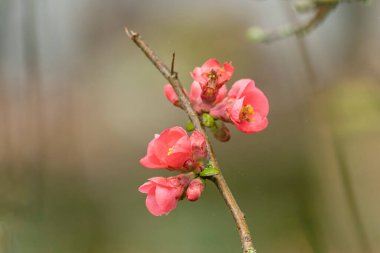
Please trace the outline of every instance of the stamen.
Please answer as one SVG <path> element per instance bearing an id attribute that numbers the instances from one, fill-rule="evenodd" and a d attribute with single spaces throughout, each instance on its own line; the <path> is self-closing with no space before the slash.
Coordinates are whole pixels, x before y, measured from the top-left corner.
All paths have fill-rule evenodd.
<path id="1" fill-rule="evenodd" d="M 168 149 L 168 153 L 167 154 L 168 156 L 172 155 L 173 151 L 173 148 L 175 147 L 172 147 Z"/>
<path id="2" fill-rule="evenodd" d="M 239 117 L 241 120 L 245 120 L 250 122 L 254 121 L 254 117 L 253 117 L 255 113 L 253 107 L 250 105 L 244 105 L 241 110 L 240 113 Z"/>
<path id="3" fill-rule="evenodd" d="M 215 80 L 213 81 L 217 80 L 218 76 L 217 78 L 217 75 L 216 71 L 212 69 L 208 74 L 207 77 L 208 75 L 209 80 Z"/>

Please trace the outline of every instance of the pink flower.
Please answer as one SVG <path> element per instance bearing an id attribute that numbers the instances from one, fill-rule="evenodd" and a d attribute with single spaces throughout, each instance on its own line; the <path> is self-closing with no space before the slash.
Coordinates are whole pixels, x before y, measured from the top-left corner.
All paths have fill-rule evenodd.
<path id="1" fill-rule="evenodd" d="M 193 158 L 197 160 L 199 159 L 203 159 L 207 157 L 206 142 L 204 135 L 198 131 L 194 131 L 190 137 L 191 146 L 193 155 Z"/>
<path id="2" fill-rule="evenodd" d="M 138 190 L 142 193 L 147 193 L 146 203 L 146 207 L 152 214 L 156 216 L 160 216 L 164 214 L 167 214 L 173 210 L 176 206 L 178 202 L 183 194 L 185 189 L 189 184 L 190 181 L 189 176 L 182 174 L 181 175 L 170 177 L 169 178 L 159 177 L 150 178 L 149 181 L 140 186 Z"/>
<path id="3" fill-rule="evenodd" d="M 204 63 L 201 67 L 196 67 L 191 74 L 192 78 L 200 84 L 202 89 L 201 96 L 202 100 L 206 103 L 210 103 L 214 102 L 217 96 L 218 91 L 232 76 L 234 68 L 230 63 L 224 63 L 222 68 L 219 62 L 215 59 L 210 59 Z"/>
<path id="4" fill-rule="evenodd" d="M 174 105 L 177 106 L 179 106 L 179 102 L 180 103 L 178 98 L 173 88 L 170 84 L 166 84 L 164 87 L 164 90 L 166 98 Z"/>
<path id="5" fill-rule="evenodd" d="M 210 114 L 214 117 L 233 122 L 237 129 L 246 133 L 253 133 L 265 129 L 268 124 L 267 116 L 269 111 L 269 104 L 266 97 L 262 91 L 255 87 L 254 81 L 249 79 L 242 79 L 234 83 L 228 94 L 228 98 L 210 110 Z"/>
<path id="6" fill-rule="evenodd" d="M 202 88 L 199 82 L 195 81 L 194 81 L 191 86 L 190 94 L 189 97 L 190 101 L 193 106 L 193 107 L 198 113 L 205 112 L 209 112 L 212 107 L 223 100 L 225 97 L 227 93 L 227 89 L 225 85 L 221 86 L 216 93 L 216 97 L 214 101 L 211 103 L 205 103 L 201 96 L 202 92 Z"/>
<path id="7" fill-rule="evenodd" d="M 186 192 L 186 196 L 189 201 L 195 201 L 199 199 L 204 189 L 204 185 L 203 181 L 199 178 L 195 178 L 197 179 L 192 180 Z"/>
<path id="8" fill-rule="evenodd" d="M 179 127 L 174 127 L 165 130 L 159 135 L 155 135 L 155 138 L 148 144 L 147 153 L 145 157 L 140 160 L 140 164 L 145 167 L 154 169 L 159 168 L 166 168 L 170 170 L 186 170 L 183 166 L 188 159 L 192 159 L 192 151 L 191 142 L 186 132 L 183 128 Z"/>

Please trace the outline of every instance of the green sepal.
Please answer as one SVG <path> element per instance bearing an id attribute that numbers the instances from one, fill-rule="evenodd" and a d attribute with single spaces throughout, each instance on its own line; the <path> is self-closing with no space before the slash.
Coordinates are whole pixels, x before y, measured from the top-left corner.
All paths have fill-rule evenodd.
<path id="1" fill-rule="evenodd" d="M 207 167 L 202 171 L 201 171 L 199 175 L 202 177 L 207 177 L 216 175 L 220 173 L 220 170 L 218 168 L 214 167 Z"/>
<path id="2" fill-rule="evenodd" d="M 192 122 L 191 121 L 187 121 L 189 122 L 187 123 L 185 129 L 186 127 L 186 131 L 191 132 L 195 129 L 195 128 Z"/>
<path id="3" fill-rule="evenodd" d="M 210 128 L 214 126 L 214 119 L 211 115 L 207 113 L 203 113 L 202 118 L 202 122 L 204 126 Z"/>

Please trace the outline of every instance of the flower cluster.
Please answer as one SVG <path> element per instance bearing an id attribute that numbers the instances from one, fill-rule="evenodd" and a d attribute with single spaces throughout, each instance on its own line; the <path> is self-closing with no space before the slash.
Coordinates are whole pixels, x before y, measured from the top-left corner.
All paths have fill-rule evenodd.
<path id="1" fill-rule="evenodd" d="M 212 130 L 216 138 L 222 141 L 227 141 L 231 137 L 228 129 L 223 122 L 233 123 L 237 129 L 245 133 L 254 133 L 265 129 L 268 124 L 267 116 L 269 111 L 269 106 L 267 98 L 261 90 L 256 87 L 254 81 L 250 79 L 240 79 L 233 84 L 228 93 L 225 83 L 230 80 L 233 74 L 234 68 L 230 63 L 224 63 L 222 67 L 219 62 L 213 58 L 204 63 L 201 67 L 196 67 L 191 74 L 193 81 L 189 95 L 189 99 L 193 107 L 199 115 L 206 115 L 206 119 L 212 119 L 211 124 L 203 124 Z M 165 94 L 169 101 L 176 106 L 180 106 L 178 98 L 170 84 L 166 84 L 164 88 Z"/>
<path id="2" fill-rule="evenodd" d="M 147 168 L 156 169 L 162 168 L 170 170 L 182 172 L 181 174 L 167 178 L 161 177 L 156 177 L 149 179 L 149 182 L 145 183 L 139 187 L 139 191 L 147 194 L 146 203 L 146 207 L 153 215 L 158 216 L 167 214 L 175 208 L 179 200 L 185 197 L 191 201 L 195 201 L 201 196 L 204 186 L 203 180 L 196 175 L 204 169 L 203 163 L 207 157 L 205 137 L 199 131 L 194 131 L 189 138 L 186 131 L 180 127 L 175 127 L 164 130 L 161 134 L 155 136 L 153 140 L 148 145 L 146 156 L 140 160 L 140 164 Z"/>
<path id="3" fill-rule="evenodd" d="M 147 209 L 155 216 L 167 214 L 175 208 L 179 200 L 186 198 L 190 201 L 196 201 L 202 194 L 204 187 L 204 178 L 220 173 L 208 159 L 206 148 L 206 140 L 202 133 L 194 130 L 191 124 L 187 128 L 188 132 L 193 131 L 190 137 L 182 127 L 175 127 L 164 130 L 161 134 L 155 136 L 153 140 L 148 144 L 147 153 L 140 161 L 143 166 L 152 169 L 162 168 L 182 173 L 168 178 L 160 177 L 154 177 L 139 187 L 140 192 L 147 194 L 146 203 Z M 226 82 L 230 80 L 235 68 L 229 63 L 224 63 L 222 67 L 216 59 L 210 59 L 200 67 L 196 67 L 191 74 L 193 82 L 189 93 L 185 91 L 194 109 L 202 120 L 202 124 L 211 130 L 216 138 L 221 141 L 228 141 L 230 137 L 230 131 L 224 123 L 233 123 L 237 129 L 245 133 L 253 133 L 265 129 L 268 123 L 267 116 L 269 109 L 268 100 L 261 90 L 256 87 L 254 81 L 249 79 L 242 79 L 235 82 L 228 92 Z M 164 87 L 165 95 L 172 104 L 178 107 L 183 107 L 171 85 L 167 83 Z"/>

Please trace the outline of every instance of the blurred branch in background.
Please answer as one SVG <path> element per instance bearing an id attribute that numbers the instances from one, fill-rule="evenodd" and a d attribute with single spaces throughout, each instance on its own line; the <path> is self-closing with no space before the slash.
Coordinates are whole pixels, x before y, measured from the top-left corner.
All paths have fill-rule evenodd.
<path id="1" fill-rule="evenodd" d="M 353 182 L 351 174 L 347 163 L 348 160 L 345 156 L 343 148 L 344 147 L 338 139 L 334 135 L 331 140 L 336 159 L 337 164 L 340 174 L 344 190 L 348 208 L 349 208 L 352 217 L 352 221 L 357 235 L 357 239 L 360 245 L 362 252 L 369 253 L 373 252 L 370 245 L 369 238 L 368 234 L 364 225 L 363 220 L 360 213 L 360 208 L 357 199 L 355 195 L 355 190 L 353 186 Z"/>
<path id="2" fill-rule="evenodd" d="M 312 17 L 309 20 L 302 24 L 289 24 L 281 26 L 275 29 L 266 31 L 259 27 L 253 26 L 247 30 L 247 34 L 248 38 L 253 41 L 259 43 L 269 43 L 286 38 L 292 36 L 303 36 L 307 34 L 319 26 L 338 5 L 343 2 L 354 2 L 352 1 L 367 3 L 370 1 L 368 0 L 300 0 L 295 3 L 294 7 L 298 13 L 314 12 Z"/>
<path id="3" fill-rule="evenodd" d="M 345 238 L 345 247 L 356 247 L 355 252 L 361 252 L 366 253 L 377 252 L 372 245 L 371 226 L 366 222 L 369 218 L 367 204 L 364 200 L 368 198 L 368 191 L 360 184 L 366 174 L 367 167 L 364 154 L 372 155 L 371 148 L 371 143 L 359 139 L 371 138 L 376 142 L 380 136 L 378 127 L 379 121 L 379 90 L 376 83 L 370 80 L 361 79 L 352 81 L 344 81 L 343 84 L 335 88 L 331 89 L 326 93 L 321 93 L 316 96 L 318 102 L 314 102 L 318 125 L 320 137 L 323 141 L 318 141 L 318 146 L 326 150 L 318 154 L 318 159 L 324 159 L 324 152 L 328 152 L 333 159 L 326 163 L 319 166 L 323 175 L 323 189 L 331 198 L 330 202 L 336 202 L 330 208 L 334 209 L 338 207 L 338 201 L 344 206 L 344 210 L 349 220 L 344 220 L 343 216 L 336 218 L 342 221 L 334 220 L 333 224 L 327 225 L 333 228 L 338 223 L 343 221 L 347 225 L 353 228 L 352 231 L 354 242 L 350 242 Z M 333 172 L 337 174 L 339 182 L 335 182 L 333 187 L 341 187 L 340 198 L 337 198 L 337 191 L 332 189 L 329 181 Z M 377 168 L 376 161 L 373 165 Z M 335 236 L 338 241 L 339 236 Z M 372 157 L 373 160 L 379 159 Z M 359 162 L 354 163 L 355 159 Z M 353 118 L 352 115 L 358 115 Z M 363 196 L 363 192 L 367 193 Z"/>

